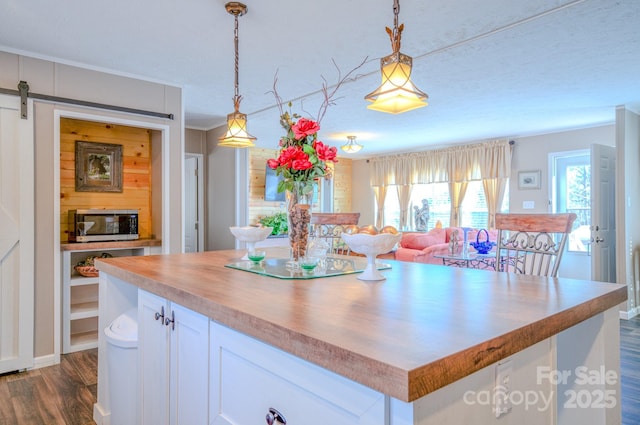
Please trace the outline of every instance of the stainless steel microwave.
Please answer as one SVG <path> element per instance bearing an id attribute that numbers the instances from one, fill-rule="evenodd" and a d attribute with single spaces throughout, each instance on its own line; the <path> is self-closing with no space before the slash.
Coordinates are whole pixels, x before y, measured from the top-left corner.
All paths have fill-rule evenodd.
<path id="1" fill-rule="evenodd" d="M 73 242 L 111 241 L 134 240 L 139 239 L 138 228 L 138 210 L 134 210 L 124 209 L 120 210 L 112 209 L 77 209 L 68 211 L 68 226 L 69 232 L 68 241 Z"/>

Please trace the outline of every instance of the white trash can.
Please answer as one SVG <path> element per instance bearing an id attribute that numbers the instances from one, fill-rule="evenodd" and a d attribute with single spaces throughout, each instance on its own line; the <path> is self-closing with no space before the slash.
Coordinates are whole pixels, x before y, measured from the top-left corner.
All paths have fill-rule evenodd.
<path id="1" fill-rule="evenodd" d="M 107 344 L 106 348 L 110 405 L 111 416 L 109 421 L 113 425 L 128 425 L 137 423 L 137 358 L 138 336 L 137 309 L 132 309 L 119 316 L 108 326 L 104 330 Z"/>

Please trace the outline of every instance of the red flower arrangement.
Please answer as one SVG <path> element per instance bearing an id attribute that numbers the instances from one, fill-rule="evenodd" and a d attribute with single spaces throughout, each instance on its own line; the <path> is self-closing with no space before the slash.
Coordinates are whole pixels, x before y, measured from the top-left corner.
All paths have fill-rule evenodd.
<path id="1" fill-rule="evenodd" d="M 330 163 L 336 163 L 337 148 L 326 145 L 318 139 L 317 133 L 320 129 L 319 123 L 310 119 L 302 118 L 296 114 L 291 115 L 288 111 L 281 115 L 280 123 L 288 133 L 281 138 L 279 143 L 280 149 L 278 158 L 267 160 L 267 165 L 276 171 L 277 176 L 282 174 L 283 178 L 278 185 L 278 191 L 282 192 L 286 190 L 293 191 L 296 184 L 300 185 L 301 193 L 312 193 L 314 181 L 323 178 L 331 178 L 331 172 Z"/>
<path id="2" fill-rule="evenodd" d="M 331 171 L 330 164 L 336 163 L 337 148 L 326 145 L 317 137 L 320 127 L 320 123 L 328 107 L 334 104 L 333 97 L 344 82 L 350 80 L 355 71 L 366 62 L 366 57 L 358 66 L 343 76 L 337 66 L 339 80 L 331 89 L 324 80 L 321 90 L 325 98 L 319 109 L 318 115 L 316 120 L 304 118 L 295 113 L 291 114 L 283 109 L 283 103 L 276 89 L 277 79 L 277 73 L 274 81 L 272 93 L 276 99 L 280 114 L 280 124 L 286 131 L 286 135 L 280 139 L 278 157 L 267 161 L 267 165 L 283 178 L 278 185 L 278 192 L 291 191 L 295 190 L 301 194 L 310 194 L 313 190 L 313 182 L 321 178 L 331 179 Z M 292 105 L 290 101 L 288 105 L 290 110 Z"/>

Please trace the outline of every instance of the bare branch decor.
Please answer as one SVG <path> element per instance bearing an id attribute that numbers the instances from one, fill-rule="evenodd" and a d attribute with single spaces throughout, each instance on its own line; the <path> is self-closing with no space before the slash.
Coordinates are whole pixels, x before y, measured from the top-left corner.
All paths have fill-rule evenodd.
<path id="1" fill-rule="evenodd" d="M 122 164 L 122 145 L 91 142 L 75 141 L 75 190 L 78 192 L 122 192 L 123 173 Z"/>

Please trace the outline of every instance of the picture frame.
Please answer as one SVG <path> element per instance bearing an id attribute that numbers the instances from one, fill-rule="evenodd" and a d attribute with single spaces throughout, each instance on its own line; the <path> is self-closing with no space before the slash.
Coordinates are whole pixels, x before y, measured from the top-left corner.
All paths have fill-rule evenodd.
<path id="1" fill-rule="evenodd" d="M 123 173 L 122 162 L 122 145 L 104 143 L 80 141 L 75 141 L 75 190 L 78 192 L 122 192 Z"/>
<path id="2" fill-rule="evenodd" d="M 535 189 L 541 189 L 541 170 L 529 170 L 527 171 L 518 171 L 518 188 L 522 190 Z"/>

